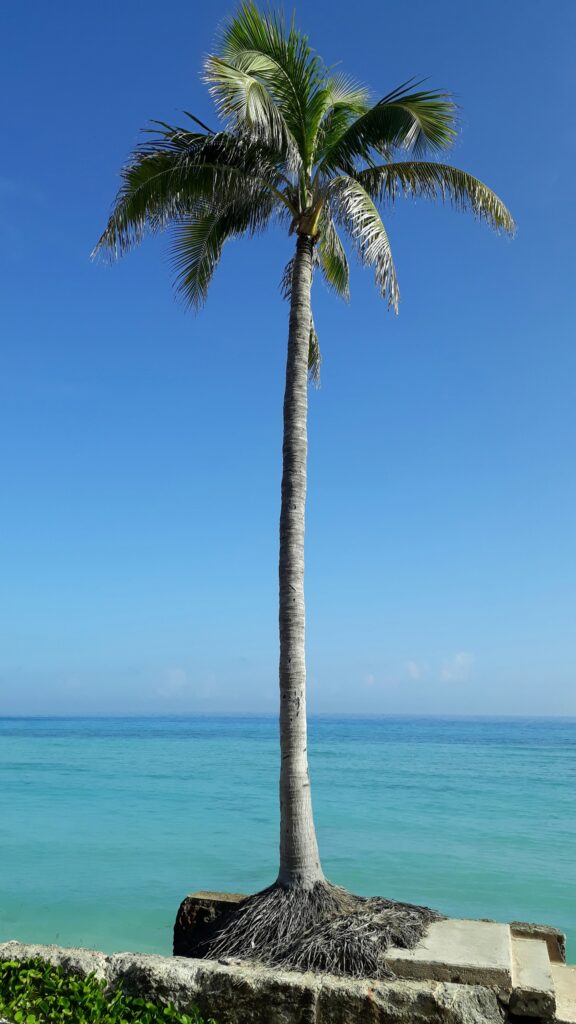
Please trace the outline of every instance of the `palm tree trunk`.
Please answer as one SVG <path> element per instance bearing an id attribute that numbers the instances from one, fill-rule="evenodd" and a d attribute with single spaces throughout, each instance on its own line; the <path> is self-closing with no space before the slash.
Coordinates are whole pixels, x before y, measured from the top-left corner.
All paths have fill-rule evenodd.
<path id="1" fill-rule="evenodd" d="M 304 557 L 307 444 L 308 359 L 311 316 L 311 297 L 313 238 L 299 234 L 293 268 L 284 408 L 283 464 L 280 525 L 279 592 L 280 667 L 280 736 L 281 758 L 280 785 L 280 866 L 278 882 L 285 887 L 309 889 L 324 879 L 320 861 L 313 819 L 307 753 L 305 636 Z"/>
<path id="2" fill-rule="evenodd" d="M 411 949 L 438 915 L 426 908 L 355 896 L 326 881 L 321 867 L 313 819 L 307 755 L 304 576 L 304 533 L 306 486 L 308 367 L 311 319 L 311 287 L 314 240 L 309 235 L 299 235 L 293 265 L 285 395 L 279 574 L 280 612 L 280 731 L 281 753 L 280 788 L 280 866 L 276 883 L 238 902 L 198 939 L 187 954 L 218 959 L 229 957 L 260 961 L 269 965 L 372 978 L 387 977 L 391 974 L 383 956 L 389 944 Z"/>

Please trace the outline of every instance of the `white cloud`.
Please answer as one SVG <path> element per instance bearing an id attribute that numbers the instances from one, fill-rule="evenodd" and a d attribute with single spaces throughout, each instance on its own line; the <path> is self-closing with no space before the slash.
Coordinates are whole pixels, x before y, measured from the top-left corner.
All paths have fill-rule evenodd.
<path id="1" fill-rule="evenodd" d="M 375 675 L 371 673 L 370 673 L 365 676 L 365 677 L 364 681 L 366 686 L 371 687 L 375 685 L 376 679 Z"/>
<path id="2" fill-rule="evenodd" d="M 474 655 L 469 652 L 462 651 L 454 654 L 443 662 L 441 672 L 441 678 L 445 681 L 451 681 L 458 682 L 466 680 L 470 674 L 474 664 Z"/>
<path id="3" fill-rule="evenodd" d="M 414 660 L 409 660 L 404 666 L 406 674 L 413 680 L 419 680 L 426 671 L 427 666 Z"/>
<path id="4" fill-rule="evenodd" d="M 184 690 L 186 690 L 188 681 L 187 673 L 182 668 L 171 668 L 164 673 L 161 686 L 156 691 L 158 696 L 169 698 L 181 695 Z"/>

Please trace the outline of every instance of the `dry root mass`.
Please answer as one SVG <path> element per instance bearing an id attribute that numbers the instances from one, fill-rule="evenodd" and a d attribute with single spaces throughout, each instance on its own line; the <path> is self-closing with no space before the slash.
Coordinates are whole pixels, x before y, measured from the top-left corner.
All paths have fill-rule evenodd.
<path id="1" fill-rule="evenodd" d="M 327 882 L 320 882 L 310 889 L 283 887 L 277 884 L 244 900 L 227 918 L 211 938 L 204 943 L 203 957 L 214 959 L 234 958 L 257 961 L 265 965 L 367 978 L 389 978 L 395 976 L 386 962 L 386 951 L 390 946 L 413 948 L 424 935 L 429 924 L 443 917 L 429 908 L 394 901 L 378 897 L 359 897 Z"/>

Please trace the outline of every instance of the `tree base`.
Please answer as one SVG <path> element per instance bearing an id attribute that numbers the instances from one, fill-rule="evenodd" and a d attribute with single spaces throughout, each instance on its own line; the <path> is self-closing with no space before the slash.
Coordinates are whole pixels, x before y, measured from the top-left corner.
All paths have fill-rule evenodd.
<path id="1" fill-rule="evenodd" d="M 318 882 L 311 888 L 285 887 L 277 883 L 231 907 L 222 920 L 215 922 L 212 933 L 200 941 L 195 955 L 211 959 L 235 958 L 259 962 L 272 966 L 366 978 L 392 978 L 394 974 L 386 963 L 386 951 L 390 946 L 413 948 L 422 938 L 431 922 L 442 919 L 442 915 L 428 908 L 375 897 L 360 897 L 327 882 Z"/>

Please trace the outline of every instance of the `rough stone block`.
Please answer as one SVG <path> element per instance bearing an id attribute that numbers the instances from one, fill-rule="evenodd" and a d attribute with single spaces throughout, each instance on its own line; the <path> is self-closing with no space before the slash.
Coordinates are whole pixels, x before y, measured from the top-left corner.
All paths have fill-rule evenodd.
<path id="1" fill-rule="evenodd" d="M 61 947 L 54 945 L 26 944 L 14 940 L 0 944 L 0 961 L 14 960 L 19 961 L 38 958 L 56 966 L 61 966 L 66 973 L 86 977 L 92 973 L 101 980 L 107 977 L 108 963 L 108 956 L 102 952 L 86 949 Z"/>
<path id="2" fill-rule="evenodd" d="M 204 1016 L 213 1016 L 221 1024 L 502 1024 L 505 1015 L 496 994 L 485 988 L 433 982 L 403 981 L 374 983 L 292 971 L 278 971 L 253 965 L 226 965 L 212 961 L 129 953 L 109 955 L 88 950 L 67 949 L 51 946 L 27 946 L 16 942 L 0 945 L 0 958 L 25 960 L 35 956 L 78 973 L 103 972 L 111 990 L 121 984 L 125 990 L 159 1002 L 171 1002 L 184 1012 L 196 1005 Z"/>
<path id="3" fill-rule="evenodd" d="M 227 913 L 246 897 L 241 894 L 231 894 L 207 891 L 199 891 L 185 897 L 180 905 L 175 922 L 173 936 L 173 956 L 193 957 L 199 955 L 202 942 L 208 937 L 216 922 L 223 919 Z"/>
<path id="4" fill-rule="evenodd" d="M 576 967 L 555 963 L 551 963 L 551 969 L 555 987 L 556 1001 L 556 1024 L 576 1024 Z"/>
<path id="5" fill-rule="evenodd" d="M 317 1024 L 501 1024 L 505 1017 L 505 1012 L 495 993 L 479 986 L 466 986 L 447 983 L 406 981 L 372 983 L 367 981 L 329 978 L 322 982 L 317 1004 Z"/>
<path id="6" fill-rule="evenodd" d="M 390 948 L 386 955 L 387 962 L 398 977 L 452 982 L 493 987 L 505 998 L 512 988 L 510 934 L 508 926 L 494 922 L 450 919 L 432 923 L 425 937 L 412 949 Z"/>
<path id="7" fill-rule="evenodd" d="M 546 941 L 539 939 L 514 936 L 512 940 L 512 973 L 513 989 L 510 999 L 510 1011 L 519 1016 L 549 1020 L 554 1016 L 556 1005 L 554 986 Z"/>

